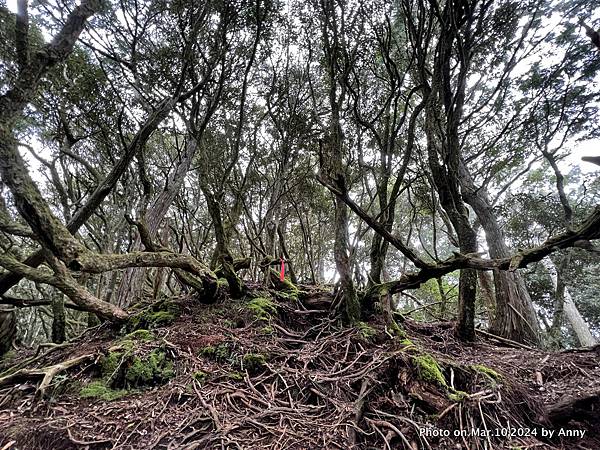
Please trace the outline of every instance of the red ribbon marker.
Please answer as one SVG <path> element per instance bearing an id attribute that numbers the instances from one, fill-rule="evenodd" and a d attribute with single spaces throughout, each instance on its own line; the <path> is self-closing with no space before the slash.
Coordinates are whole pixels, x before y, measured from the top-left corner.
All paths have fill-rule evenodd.
<path id="1" fill-rule="evenodd" d="M 281 262 L 280 279 L 282 281 L 284 281 L 285 275 L 285 263 L 283 257 L 280 258 Z"/>

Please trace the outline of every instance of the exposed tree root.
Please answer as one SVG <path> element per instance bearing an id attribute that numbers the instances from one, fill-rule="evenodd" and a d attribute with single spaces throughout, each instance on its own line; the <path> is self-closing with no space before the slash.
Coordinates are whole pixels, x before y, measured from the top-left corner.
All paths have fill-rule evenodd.
<path id="1" fill-rule="evenodd" d="M 580 397 L 572 397 L 564 399 L 547 409 L 546 418 L 552 425 L 559 426 L 568 424 L 572 420 L 579 422 L 583 422 L 587 421 L 592 423 L 597 419 L 600 406 L 600 389 L 587 393 L 587 395 Z"/>
<path id="2" fill-rule="evenodd" d="M 92 360 L 97 356 L 94 354 L 87 354 L 46 367 L 31 369 L 23 368 L 2 377 L 0 377 L 0 386 L 17 383 L 23 381 L 41 378 L 43 378 L 37 389 L 36 394 L 36 398 L 42 398 L 45 394 L 47 389 L 50 385 L 54 377 L 60 373 L 88 361 Z"/>
<path id="3" fill-rule="evenodd" d="M 258 319 L 250 313 L 245 302 L 225 300 L 225 304 L 201 305 L 192 297 L 180 306 L 182 314 L 176 323 L 151 330 L 157 342 L 148 342 L 148 349 L 163 341 L 174 351 L 174 377 L 168 383 L 126 394 L 125 398 L 109 402 L 79 398 L 74 391 L 57 397 L 44 408 L 25 415 L 28 392 L 4 388 L 13 397 L 0 408 L 0 434 L 24 448 L 49 448 L 47 436 L 56 436 L 57 442 L 97 444 L 122 448 L 216 448 L 269 449 L 344 448 L 421 449 L 468 448 L 475 450 L 510 447 L 559 449 L 576 448 L 578 444 L 597 449 L 595 430 L 597 418 L 582 411 L 596 411 L 600 393 L 587 388 L 589 395 L 546 408 L 524 376 L 507 372 L 509 368 L 542 371 L 545 379 L 555 381 L 564 374 L 578 373 L 592 380 L 597 372 L 592 355 L 547 354 L 534 350 L 498 347 L 485 343 L 486 335 L 478 343 L 466 347 L 454 338 L 450 322 L 424 326 L 405 320 L 406 337 L 390 336 L 382 319 L 342 329 L 326 310 L 313 309 L 331 302 L 331 295 L 302 285 L 298 299 L 282 298 L 277 302 L 277 292 L 270 290 L 274 307 L 268 318 Z M 0 379 L 0 386 L 28 379 L 42 379 L 39 391 L 46 390 L 54 375 L 92 358 L 115 343 L 105 334 L 98 343 L 86 338 L 86 355 L 56 364 L 59 354 L 41 364 L 47 367 L 21 370 Z M 584 441 L 555 438 L 550 443 L 533 436 L 508 436 L 502 433 L 507 427 L 526 430 L 541 427 L 555 429 L 565 427 L 589 430 Z M 93 372 L 88 371 L 73 377 L 87 386 Z M 448 430 L 450 436 L 423 435 L 423 431 Z M 506 355 L 506 366 L 494 355 Z M 558 364 L 551 358 L 563 358 L 568 364 Z M 545 393 L 555 385 L 547 382 Z M 269 295 L 261 285 L 261 295 Z"/>

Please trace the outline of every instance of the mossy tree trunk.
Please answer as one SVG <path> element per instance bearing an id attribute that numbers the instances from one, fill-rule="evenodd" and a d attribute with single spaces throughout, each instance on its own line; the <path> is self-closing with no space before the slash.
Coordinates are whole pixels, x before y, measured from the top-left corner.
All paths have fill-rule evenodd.
<path id="1" fill-rule="evenodd" d="M 321 35 L 328 79 L 328 102 L 330 109 L 329 125 L 324 141 L 321 146 L 321 169 L 326 179 L 332 182 L 343 193 L 347 192 L 346 180 L 343 168 L 344 148 L 340 114 L 345 101 L 346 93 L 346 87 L 343 81 L 345 68 L 339 66 L 339 61 L 343 59 L 341 52 L 345 31 L 343 27 L 344 19 L 337 14 L 344 14 L 343 9 L 339 12 L 333 0 L 328 0 L 321 3 L 320 7 Z M 361 314 L 361 309 L 357 294 L 352 277 L 352 271 L 349 253 L 348 230 L 348 208 L 346 203 L 337 195 L 334 199 L 335 214 L 334 231 L 334 256 L 341 292 L 340 313 L 347 322 L 352 323 L 360 320 Z"/>
<path id="2" fill-rule="evenodd" d="M 477 236 L 470 222 L 468 211 L 462 197 L 459 184 L 459 166 L 461 150 L 459 128 L 464 106 L 467 74 L 470 66 L 471 27 L 475 18 L 452 2 L 447 2 L 444 7 L 440 20 L 442 38 L 438 40 L 431 74 L 421 72 L 425 100 L 425 131 L 427 142 L 428 163 L 440 203 L 447 215 L 457 235 L 460 252 L 466 254 L 477 252 Z M 477 275 L 473 269 L 461 269 L 459 279 L 459 289 L 457 335 L 463 340 L 472 341 L 476 338 L 474 327 Z M 452 71 L 454 43 L 457 38 L 461 40 L 462 53 L 458 58 L 460 64 Z M 418 58 L 426 59 L 427 48 L 420 48 Z"/>
<path id="3" fill-rule="evenodd" d="M 230 293 L 233 298 L 239 298 L 243 296 L 244 290 L 244 286 L 242 281 L 236 274 L 233 264 L 233 259 L 228 248 L 228 241 L 223 223 L 219 201 L 211 191 L 207 184 L 201 183 L 201 188 L 206 200 L 209 213 L 212 220 L 213 228 L 215 235 L 216 244 L 214 252 L 216 256 L 214 269 L 219 266 L 223 275 L 228 281 Z"/>
<path id="4" fill-rule="evenodd" d="M 0 356 L 9 351 L 17 333 L 17 324 L 15 308 L 5 308 L 7 309 L 0 308 Z"/>

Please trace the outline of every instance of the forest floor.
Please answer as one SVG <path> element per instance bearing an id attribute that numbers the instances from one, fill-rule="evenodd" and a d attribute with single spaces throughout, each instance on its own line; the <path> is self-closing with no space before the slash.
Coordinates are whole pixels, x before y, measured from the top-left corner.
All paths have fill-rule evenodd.
<path id="1" fill-rule="evenodd" d="M 477 343 L 466 345 L 455 340 L 450 323 L 424 324 L 407 319 L 400 322 L 406 334 L 388 329 L 383 323 L 370 323 L 344 329 L 330 318 L 325 306 L 332 301 L 330 292 L 303 286 L 298 299 L 295 292 L 283 293 L 254 287 L 250 297 L 242 300 L 223 299 L 214 305 L 203 305 L 190 298 L 176 298 L 142 310 L 126 327 L 116 330 L 102 324 L 65 345 L 17 352 L 0 370 L 0 449 L 147 449 L 194 449 L 198 448 L 291 449 L 600 449 L 599 350 L 554 352 L 512 347 L 482 333 Z"/>

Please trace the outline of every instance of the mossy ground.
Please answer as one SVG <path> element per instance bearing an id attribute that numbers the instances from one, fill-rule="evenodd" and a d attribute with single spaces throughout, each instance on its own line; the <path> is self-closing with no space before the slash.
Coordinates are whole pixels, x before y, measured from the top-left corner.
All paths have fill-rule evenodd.
<path id="1" fill-rule="evenodd" d="M 180 316 L 180 308 L 174 303 L 168 300 L 162 300 L 136 313 L 131 317 L 130 317 L 125 326 L 125 330 L 128 332 L 132 332 L 141 329 L 151 329 L 170 325 Z"/>
<path id="2" fill-rule="evenodd" d="M 277 306 L 271 298 L 265 297 L 256 297 L 246 303 L 246 308 L 252 315 L 255 320 L 262 321 L 266 321 L 270 320 L 273 315 L 277 313 Z"/>
<path id="3" fill-rule="evenodd" d="M 137 389 L 163 384 L 175 376 L 174 365 L 165 348 L 160 346 L 155 335 L 151 330 L 139 329 L 125 335 L 115 343 L 99 361 L 100 372 L 99 377 L 83 386 L 80 391 L 80 395 L 84 398 L 97 398 L 108 401 L 121 397 Z"/>
<path id="4" fill-rule="evenodd" d="M 199 371 L 194 372 L 192 376 L 192 378 L 196 381 L 200 383 L 202 383 L 206 381 L 208 377 L 208 373 L 205 372 L 201 370 L 197 370 Z"/>
<path id="5" fill-rule="evenodd" d="M 497 427 L 496 418 L 530 425 L 530 418 L 540 417 L 526 389 L 514 390 L 520 381 L 508 371 L 514 367 L 514 353 L 528 354 L 522 365 L 541 359 L 538 353 L 494 348 L 477 342 L 478 351 L 455 340 L 451 328 L 431 327 L 423 330 L 408 320 L 402 323 L 409 337 L 401 338 L 391 331 L 388 321 L 375 317 L 360 327 L 347 327 L 331 318 L 325 308 L 307 304 L 304 309 L 275 297 L 261 287 L 253 294 L 268 301 L 257 303 L 268 319 L 256 320 L 245 301 L 226 299 L 209 307 L 191 299 L 180 308 L 184 315 L 175 324 L 130 330 L 109 340 L 109 328 L 100 340 L 94 335 L 81 342 L 77 350 L 102 356 L 95 368 L 78 367 L 62 375 L 69 380 L 70 391 L 52 390 L 52 401 L 47 404 L 57 428 L 66 429 L 75 421 L 82 426 L 69 428 L 74 438 L 83 441 L 104 439 L 121 442 L 133 448 L 149 448 L 157 442 L 173 448 L 200 442 L 208 448 L 218 448 L 221 440 L 210 421 L 233 424 L 227 436 L 245 448 L 254 448 L 259 440 L 261 448 L 276 448 L 281 445 L 280 435 L 273 437 L 262 426 L 277 426 L 280 417 L 292 425 L 296 434 L 286 434 L 298 448 L 403 448 L 403 440 L 380 426 L 381 435 L 370 428 L 373 424 L 390 423 L 418 445 L 420 427 L 451 429 L 483 428 L 480 420 L 483 415 L 489 428 Z M 9 433 L 11 425 L 38 427 L 47 420 L 47 413 L 23 414 L 17 402 L 6 425 L 0 419 L 0 435 Z M 364 408 L 356 429 L 357 441 L 352 443 L 347 435 L 347 420 L 354 421 L 358 400 L 364 401 Z M 427 438 L 431 448 L 455 448 L 456 444 L 465 445 L 462 440 Z M 49 365 L 73 356 L 72 349 L 59 349 L 39 365 Z M 22 448 L 45 448 L 31 444 L 26 435 L 9 435 Z M 499 437 L 492 442 L 495 448 L 509 448 L 509 442 Z M 500 366 L 497 355 L 506 355 L 507 366 Z M 475 438 L 466 437 L 467 444 L 476 448 Z M 490 383 L 501 372 L 503 383 Z M 248 411 L 252 411 L 255 424 L 248 423 Z M 287 408 L 291 404 L 303 413 L 297 414 Z M 583 368 L 589 372 L 593 370 L 589 364 Z M 185 428 L 194 423 L 195 431 Z"/>
<path id="6" fill-rule="evenodd" d="M 111 401 L 119 399 L 131 393 L 131 391 L 127 390 L 118 390 L 112 389 L 105 384 L 102 380 L 97 380 L 89 383 L 83 386 L 79 392 L 79 395 L 83 398 L 96 398 L 105 401 Z"/>
<path id="7" fill-rule="evenodd" d="M 242 361 L 242 367 L 252 373 L 255 373 L 265 366 L 267 361 L 267 357 L 263 354 L 257 353 L 248 353 L 243 356 Z"/>
<path id="8" fill-rule="evenodd" d="M 377 333 L 375 329 L 365 322 L 360 321 L 356 323 L 356 327 L 359 331 L 360 335 L 365 339 L 370 339 L 374 337 Z"/>

